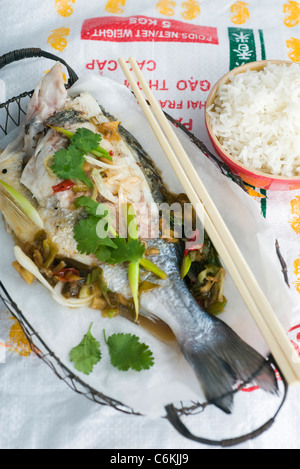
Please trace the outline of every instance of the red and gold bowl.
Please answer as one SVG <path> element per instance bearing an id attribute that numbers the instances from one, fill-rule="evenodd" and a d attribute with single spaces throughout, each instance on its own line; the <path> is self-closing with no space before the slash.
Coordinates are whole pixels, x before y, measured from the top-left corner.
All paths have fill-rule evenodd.
<path id="1" fill-rule="evenodd" d="M 212 127 L 208 113 L 205 111 L 205 121 L 207 130 L 214 148 L 221 160 L 226 163 L 233 173 L 241 177 L 245 183 L 255 187 L 268 190 L 281 191 L 300 189 L 300 176 L 287 177 L 285 176 L 272 175 L 261 171 L 254 170 L 236 161 L 234 157 L 229 152 L 224 149 L 214 133 Z M 281 64 L 280 63 L 292 64 L 293 62 L 278 60 L 267 60 L 263 61 L 258 61 L 243 65 L 232 70 L 219 79 L 218 81 L 211 90 L 207 99 L 206 108 L 208 108 L 213 104 L 220 86 L 229 82 L 232 77 L 237 74 L 246 72 L 248 70 L 261 70 L 269 63 Z"/>

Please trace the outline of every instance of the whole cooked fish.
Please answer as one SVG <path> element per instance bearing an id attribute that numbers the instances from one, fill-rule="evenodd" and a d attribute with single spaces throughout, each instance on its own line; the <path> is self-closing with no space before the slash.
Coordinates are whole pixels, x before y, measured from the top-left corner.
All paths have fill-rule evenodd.
<path id="1" fill-rule="evenodd" d="M 152 287 L 141 289 L 139 297 L 140 314 L 152 318 L 158 318 L 169 326 L 173 332 L 184 356 L 195 372 L 206 398 L 225 412 L 230 413 L 233 401 L 233 390 L 239 384 L 250 381 L 272 394 L 277 391 L 277 381 L 273 370 L 268 361 L 238 337 L 236 333 L 218 318 L 204 311 L 180 275 L 180 267 L 183 255 L 181 241 L 151 236 L 153 227 L 159 225 L 159 206 L 168 196 L 168 191 L 151 159 L 135 139 L 86 92 L 72 99 L 64 88 L 61 65 L 57 63 L 39 84 L 28 106 L 26 120 L 17 143 L 9 145 L 0 156 L 0 180 L 18 191 L 21 196 L 29 200 L 41 222 L 42 228 L 31 222 L 36 228 L 34 235 L 20 232 L 20 227 L 15 229 L 15 218 L 10 217 L 8 207 L 20 208 L 20 201 L 16 200 L 5 185 L 0 186 L 0 207 L 8 225 L 20 241 L 19 245 L 31 262 L 22 262 L 23 257 L 19 257 L 19 262 L 28 269 L 34 264 L 36 277 L 52 289 L 56 299 L 66 298 L 66 304 L 72 306 L 87 304 L 105 308 L 105 301 L 111 306 L 132 304 L 133 295 L 129 283 L 127 262 L 111 263 L 102 261 L 92 252 L 83 252 L 74 236 L 75 227 L 88 216 L 83 206 L 76 205 L 76 200 L 83 196 L 98 204 L 108 204 L 116 219 L 123 200 L 134 206 L 139 238 L 144 244 L 149 260 L 166 275 L 159 279 L 153 271 L 140 270 L 140 278 Z M 53 169 L 53 156 L 60 150 L 69 148 L 68 135 L 74 135 L 78 129 L 86 129 L 102 136 L 101 147 L 110 158 L 96 158 L 90 153 L 85 154 L 84 173 L 92 184 L 76 180 L 68 187 L 63 187 L 67 179 L 57 175 Z M 101 269 L 101 284 L 106 287 L 97 295 L 89 296 L 92 276 Z"/>

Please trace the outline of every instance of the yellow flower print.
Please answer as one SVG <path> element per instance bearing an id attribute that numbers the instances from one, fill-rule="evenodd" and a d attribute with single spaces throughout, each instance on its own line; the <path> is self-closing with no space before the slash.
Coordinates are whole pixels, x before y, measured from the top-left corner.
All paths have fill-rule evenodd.
<path id="1" fill-rule="evenodd" d="M 105 10 L 106 11 L 110 13 L 117 14 L 121 14 L 125 11 L 124 10 L 122 7 L 126 6 L 126 0 L 108 0 L 106 5 Z"/>
<path id="2" fill-rule="evenodd" d="M 21 356 L 28 357 L 31 353 L 32 351 L 29 343 L 19 323 L 16 319 L 12 318 L 14 322 L 10 329 L 9 336 L 9 340 L 6 345 L 8 346 L 10 350 L 20 355 Z"/>
<path id="3" fill-rule="evenodd" d="M 167 16 L 173 16 L 175 13 L 174 9 L 176 6 L 176 2 L 172 0 L 159 0 L 156 6 L 157 11 L 161 14 Z"/>
<path id="4" fill-rule="evenodd" d="M 236 1 L 235 3 L 231 5 L 230 10 L 234 15 L 231 18 L 232 23 L 239 25 L 244 24 L 250 17 L 250 13 L 248 8 L 248 4 L 242 1 Z"/>
<path id="5" fill-rule="evenodd" d="M 289 0 L 289 2 L 283 5 L 283 12 L 288 14 L 287 15 L 284 20 L 284 24 L 288 27 L 293 27 L 299 24 L 300 20 L 300 5 L 298 2 Z"/>
<path id="6" fill-rule="evenodd" d="M 289 51 L 288 56 L 292 61 L 296 62 L 299 62 L 300 60 L 300 40 L 292 37 L 290 39 L 286 40 L 286 44 L 288 49 L 290 49 L 290 53 Z"/>
<path id="7" fill-rule="evenodd" d="M 293 262 L 294 272 L 295 277 L 296 275 L 296 279 L 293 283 L 293 284 L 295 287 L 297 292 L 300 294 L 300 256 Z"/>
<path id="8" fill-rule="evenodd" d="M 292 200 L 290 204 L 291 206 L 291 213 L 293 216 L 294 217 L 290 220 L 290 224 L 292 228 L 296 233 L 296 234 L 300 234 L 300 196 L 296 196 L 296 198 Z"/>
<path id="9" fill-rule="evenodd" d="M 295 287 L 298 293 L 300 294 L 300 280 L 299 278 L 294 282 L 293 283 L 293 284 Z"/>
<path id="10" fill-rule="evenodd" d="M 190 0 L 182 2 L 182 7 L 185 11 L 180 15 L 186 20 L 192 20 L 199 16 L 201 12 L 200 5 L 198 1 L 196 0 Z"/>
<path id="11" fill-rule="evenodd" d="M 55 0 L 55 6 L 57 11 L 60 15 L 64 17 L 68 17 L 71 16 L 74 10 L 73 9 L 70 5 L 75 3 L 75 0 Z"/>
<path id="12" fill-rule="evenodd" d="M 70 29 L 66 27 L 62 27 L 55 30 L 52 30 L 51 33 L 48 38 L 47 43 L 51 45 L 54 49 L 59 51 L 63 51 L 67 45 L 67 41 L 66 37 L 70 34 Z"/>
<path id="13" fill-rule="evenodd" d="M 300 273 L 300 258 L 299 258 L 295 260 L 293 264 L 294 268 L 294 273 L 295 275 L 299 275 Z"/>

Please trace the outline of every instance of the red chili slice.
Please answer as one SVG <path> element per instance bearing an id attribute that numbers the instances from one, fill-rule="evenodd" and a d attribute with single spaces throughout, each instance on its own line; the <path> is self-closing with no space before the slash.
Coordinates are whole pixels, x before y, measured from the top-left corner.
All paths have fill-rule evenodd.
<path id="1" fill-rule="evenodd" d="M 68 190 L 72 188 L 75 184 L 72 180 L 68 179 L 68 180 L 63 181 L 55 186 L 52 187 L 53 191 L 54 194 Z"/>
<path id="2" fill-rule="evenodd" d="M 185 248 L 184 253 L 184 257 L 187 257 L 189 253 L 189 252 L 198 250 L 202 248 L 203 248 L 204 245 L 197 242 L 197 241 L 199 237 L 199 231 L 197 228 L 195 236 L 188 241 L 190 243 L 195 243 L 195 244 Z"/>
<path id="3" fill-rule="evenodd" d="M 54 276 L 58 276 L 60 281 L 65 282 L 66 282 L 69 280 L 65 278 L 67 275 L 68 274 L 72 274 L 78 276 L 79 276 L 79 271 L 74 268 L 66 268 L 64 269 L 60 270 L 62 271 L 54 272 L 51 274 Z"/>

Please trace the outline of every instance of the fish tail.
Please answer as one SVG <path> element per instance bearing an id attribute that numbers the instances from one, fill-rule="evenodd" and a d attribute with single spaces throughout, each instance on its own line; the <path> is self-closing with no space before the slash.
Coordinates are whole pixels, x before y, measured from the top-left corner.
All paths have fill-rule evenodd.
<path id="1" fill-rule="evenodd" d="M 194 369 L 199 380 L 205 396 L 209 403 L 213 404 L 228 414 L 231 413 L 233 402 L 233 391 L 238 384 L 249 383 L 255 384 L 262 389 L 273 394 L 277 394 L 278 390 L 278 386 L 275 373 L 270 363 L 255 350 L 247 344 L 231 329 L 221 321 L 217 321 L 209 340 L 202 340 L 196 341 L 191 339 L 182 345 L 182 350 L 185 357 Z"/>

